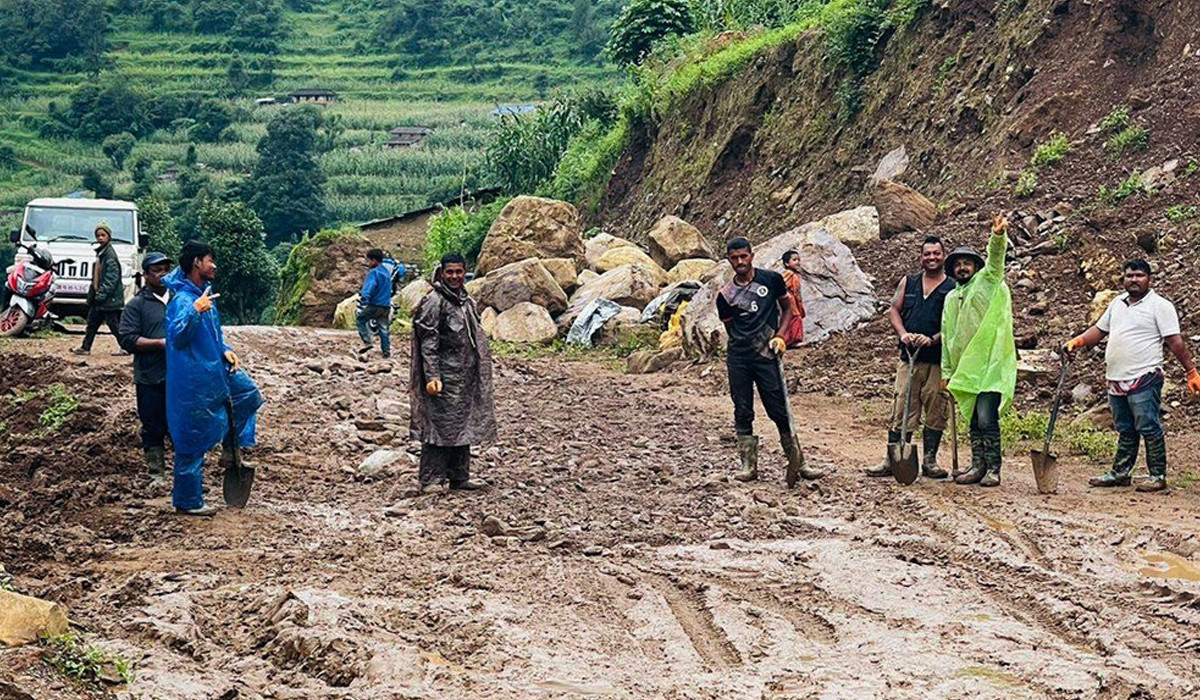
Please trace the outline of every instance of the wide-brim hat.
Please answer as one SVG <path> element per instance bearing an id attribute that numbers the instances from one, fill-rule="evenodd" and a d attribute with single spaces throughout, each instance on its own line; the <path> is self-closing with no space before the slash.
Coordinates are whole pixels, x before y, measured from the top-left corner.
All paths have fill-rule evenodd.
<path id="1" fill-rule="evenodd" d="M 957 259 L 965 257 L 973 259 L 975 261 L 977 269 L 982 269 L 985 264 L 984 260 L 974 249 L 969 246 L 960 246 L 947 256 L 944 262 L 944 269 L 952 272 Z"/>

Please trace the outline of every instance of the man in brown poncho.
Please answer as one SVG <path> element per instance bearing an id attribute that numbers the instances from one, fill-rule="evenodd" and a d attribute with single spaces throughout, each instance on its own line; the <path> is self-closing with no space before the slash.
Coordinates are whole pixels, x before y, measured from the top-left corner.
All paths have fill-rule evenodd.
<path id="1" fill-rule="evenodd" d="M 470 446 L 495 439 L 496 432 L 490 348 L 481 325 L 478 309 L 464 289 L 466 272 L 464 258 L 455 252 L 443 257 L 433 283 L 434 289 L 419 302 L 414 313 L 410 387 L 411 401 L 411 435 L 422 442 L 419 472 L 419 481 L 422 493 L 428 493 L 447 480 L 452 490 L 477 490 L 484 486 L 469 479 Z"/>

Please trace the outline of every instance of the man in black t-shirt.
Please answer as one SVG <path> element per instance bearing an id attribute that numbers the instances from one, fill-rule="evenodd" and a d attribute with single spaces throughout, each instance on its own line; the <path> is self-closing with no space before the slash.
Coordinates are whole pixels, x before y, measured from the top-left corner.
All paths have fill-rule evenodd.
<path id="1" fill-rule="evenodd" d="M 956 283 L 946 275 L 944 269 L 945 250 L 942 240 L 935 236 L 927 236 L 922 244 L 920 260 L 922 271 L 900 279 L 888 313 L 888 318 L 898 337 L 900 356 L 894 384 L 895 396 L 888 433 L 889 444 L 898 444 L 903 437 L 910 441 L 918 425 L 923 425 L 923 450 L 922 475 L 928 478 L 943 479 L 948 473 L 937 464 L 937 453 L 949 416 L 949 407 L 941 382 L 941 318 L 945 299 Z M 905 398 L 908 393 L 909 375 L 908 358 L 910 352 L 915 355 L 912 377 L 911 399 L 908 408 L 908 426 L 902 426 Z M 893 476 L 889 460 L 884 459 L 882 463 L 866 471 L 867 476 L 878 477 Z"/>
<path id="2" fill-rule="evenodd" d="M 797 437 L 793 431 L 782 361 L 787 344 L 781 334 L 796 311 L 782 276 L 776 272 L 753 268 L 753 250 L 747 239 L 738 236 L 727 243 L 727 258 L 735 273 L 734 278 L 720 290 L 716 299 L 718 314 L 728 333 L 727 364 L 739 453 L 743 470 L 736 478 L 741 481 L 757 480 L 758 437 L 753 434 L 754 409 L 753 400 L 755 386 L 770 419 L 777 425 L 784 451 L 788 458 L 786 481 L 790 489 L 800 477 L 814 480 L 824 475 L 822 471 L 806 465 Z"/>

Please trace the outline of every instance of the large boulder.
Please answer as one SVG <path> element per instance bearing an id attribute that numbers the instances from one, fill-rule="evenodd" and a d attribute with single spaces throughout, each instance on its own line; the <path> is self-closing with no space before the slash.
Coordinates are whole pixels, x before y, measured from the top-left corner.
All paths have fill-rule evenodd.
<path id="1" fill-rule="evenodd" d="M 619 345 L 632 335 L 643 329 L 648 331 L 657 338 L 658 332 L 653 326 L 641 324 L 641 310 L 632 307 L 622 306 L 616 316 L 608 320 L 600 330 L 598 344 L 610 346 Z"/>
<path id="2" fill-rule="evenodd" d="M 0 589 L 0 645 L 15 646 L 34 643 L 43 637 L 65 634 L 68 630 L 68 620 L 64 609 L 56 603 Z"/>
<path id="3" fill-rule="evenodd" d="M 827 216 L 819 222 L 838 240 L 844 243 L 864 243 L 880 239 L 880 224 L 879 215 L 874 206 L 862 206 Z"/>
<path id="4" fill-rule="evenodd" d="M 582 266 L 585 251 L 582 236 L 582 220 L 576 208 L 567 202 L 528 196 L 518 196 L 506 205 L 490 228 L 482 246 L 476 267 L 476 274 L 485 275 L 506 265 L 529 258 L 552 258 L 563 257 L 575 260 L 577 269 Z"/>
<path id="5" fill-rule="evenodd" d="M 366 251 L 375 246 L 370 240 L 356 233 L 347 231 L 323 231 L 299 242 L 291 251 L 288 265 L 284 268 L 277 310 L 276 322 L 311 326 L 328 327 L 332 321 L 337 305 L 348 296 L 361 288 L 365 272 L 364 266 Z"/>
<path id="6" fill-rule="evenodd" d="M 870 186 L 876 186 L 883 181 L 896 181 L 906 172 L 909 164 L 909 158 L 905 146 L 901 145 L 884 156 L 879 163 L 869 182 Z"/>
<path id="7" fill-rule="evenodd" d="M 1113 300 L 1123 292 L 1117 290 L 1103 290 L 1095 293 L 1090 305 L 1087 325 L 1094 325 L 1099 320 Z"/>
<path id="8" fill-rule="evenodd" d="M 702 280 L 707 275 L 713 272 L 720 263 L 708 259 L 698 258 L 680 260 L 667 274 L 667 284 L 675 284 L 679 282 L 691 280 Z"/>
<path id="9" fill-rule="evenodd" d="M 396 301 L 402 309 L 410 313 L 415 310 L 417 304 L 430 292 L 434 290 L 432 284 L 423 278 L 419 278 L 408 284 L 397 294 Z"/>
<path id="10" fill-rule="evenodd" d="M 356 328 L 356 320 L 358 303 L 360 298 L 357 293 L 337 304 L 334 311 L 331 326 L 336 329 L 348 330 Z"/>
<path id="11" fill-rule="evenodd" d="M 781 254 L 790 249 L 798 250 L 801 258 L 802 294 L 807 315 L 805 321 L 805 344 L 820 342 L 832 333 L 851 329 L 876 315 L 875 292 L 868 278 L 858 265 L 850 249 L 838 240 L 819 222 L 813 222 L 781 234 L 755 247 L 755 258 L 769 269 L 781 271 Z M 715 298 L 720 289 L 733 277 L 733 270 L 728 266 L 723 266 L 698 291 L 683 314 L 684 346 L 690 356 L 710 355 L 727 342 L 725 330 L 717 315 Z"/>
<path id="12" fill-rule="evenodd" d="M 658 281 L 653 270 L 642 265 L 631 264 L 612 269 L 580 287 L 571 298 L 569 307 L 559 320 L 559 324 L 568 327 L 588 303 L 596 299 L 607 299 L 620 305 L 642 309 L 657 296 L 659 289 Z"/>
<path id="13" fill-rule="evenodd" d="M 680 218 L 669 215 L 659 220 L 648 234 L 648 246 L 650 255 L 663 269 L 669 269 L 682 260 L 692 258 L 715 258 L 713 250 L 698 229 Z"/>
<path id="14" fill-rule="evenodd" d="M 609 250 L 596 261 L 594 269 L 601 274 L 625 265 L 638 264 L 651 270 L 660 284 L 666 284 L 667 272 L 640 248 L 627 246 L 621 246 Z"/>
<path id="15" fill-rule="evenodd" d="M 577 282 L 579 288 L 599 278 L 600 274 L 590 269 L 585 269 L 578 273 Z"/>
<path id="16" fill-rule="evenodd" d="M 609 250 L 619 247 L 637 247 L 633 242 L 605 233 L 601 233 L 585 241 L 585 262 L 588 269 L 594 270 L 596 262 Z"/>
<path id="17" fill-rule="evenodd" d="M 558 329 L 549 312 L 541 306 L 527 302 L 521 302 L 499 314 L 495 321 L 495 330 L 493 337 L 498 340 L 507 342 L 537 344 L 549 342 L 557 336 Z"/>
<path id="18" fill-rule="evenodd" d="M 495 337 L 496 331 L 496 322 L 499 315 L 493 307 L 484 307 L 480 314 L 480 324 L 486 334 L 490 337 Z"/>
<path id="19" fill-rule="evenodd" d="M 539 260 L 535 258 L 529 258 L 498 268 L 478 282 L 478 300 L 481 304 L 494 308 L 501 313 L 523 302 L 529 302 L 545 308 L 553 315 L 565 310 L 569 302 L 566 294 Z"/>
<path id="20" fill-rule="evenodd" d="M 902 184 L 890 181 L 881 181 L 876 186 L 874 192 L 874 205 L 878 212 L 880 236 L 885 239 L 902 232 L 922 230 L 932 225 L 936 219 L 937 211 L 935 204 L 915 190 Z"/>
<path id="21" fill-rule="evenodd" d="M 568 294 L 572 292 L 579 286 L 577 269 L 575 261 L 569 258 L 547 258 L 541 260 L 542 263 L 562 289 Z"/>

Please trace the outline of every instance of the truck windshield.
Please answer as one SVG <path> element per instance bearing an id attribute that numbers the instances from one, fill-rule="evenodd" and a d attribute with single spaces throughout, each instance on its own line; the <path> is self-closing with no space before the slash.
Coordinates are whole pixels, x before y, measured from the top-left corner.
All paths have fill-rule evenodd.
<path id="1" fill-rule="evenodd" d="M 94 241 L 94 231 L 97 226 L 103 223 L 112 230 L 112 242 L 134 244 L 134 215 L 133 211 L 84 209 L 45 207 L 28 207 L 25 225 L 32 230 L 38 241 L 44 243 L 67 240 L 76 241 Z"/>

